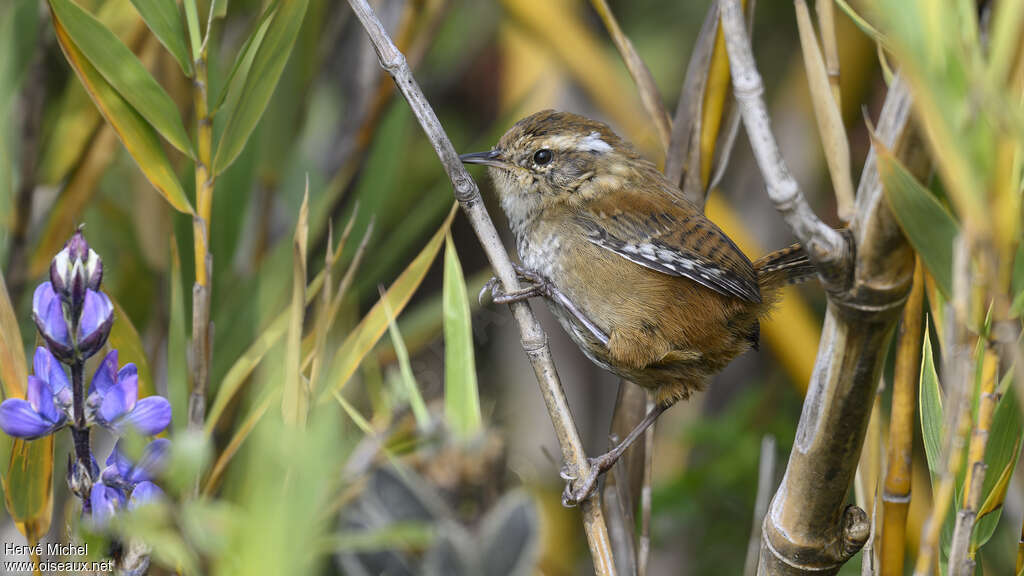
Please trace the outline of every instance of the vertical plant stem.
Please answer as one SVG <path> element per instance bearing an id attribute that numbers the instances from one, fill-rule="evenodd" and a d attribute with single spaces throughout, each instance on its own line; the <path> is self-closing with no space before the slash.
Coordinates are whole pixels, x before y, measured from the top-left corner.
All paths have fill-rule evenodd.
<path id="1" fill-rule="evenodd" d="M 966 233 L 962 232 L 954 243 L 953 264 L 953 298 L 951 303 L 952 311 L 945 314 L 950 325 L 945 330 L 946 340 L 942 349 L 947 353 L 944 372 L 949 401 L 943 428 L 945 432 L 943 460 L 930 514 L 924 526 L 922 540 L 914 570 L 914 576 L 927 576 L 931 574 L 938 557 L 938 546 L 943 524 L 953 502 L 957 477 L 964 463 L 964 449 L 971 426 L 971 411 L 970 392 L 972 388 L 970 347 L 968 343 L 967 324 L 969 304 L 970 270 L 970 251 Z M 953 567 L 954 551 L 951 546 L 949 566 Z"/>
<path id="2" fill-rule="evenodd" d="M 204 46 L 195 62 L 195 75 L 193 79 L 193 91 L 195 114 L 197 126 L 197 156 L 195 164 L 195 181 L 197 214 L 193 221 L 195 260 L 195 282 L 193 289 L 192 357 L 193 383 L 189 403 L 189 429 L 201 430 L 205 419 L 207 386 L 211 359 L 210 288 L 212 269 L 212 256 L 209 251 L 212 204 L 215 177 L 211 170 L 212 132 L 213 122 L 208 110 L 207 75 L 207 54 Z"/>
<path id="3" fill-rule="evenodd" d="M 838 51 L 838 45 L 835 32 L 833 0 L 817 0 L 815 7 L 818 19 L 827 73 L 836 107 L 841 110 L 840 75 L 840 67 Z"/>
<path id="4" fill-rule="evenodd" d="M 762 438 L 760 452 L 757 489 L 750 537 L 749 537 L 743 573 L 744 576 L 754 576 L 757 572 L 759 553 L 761 547 L 762 527 L 763 520 L 769 505 L 775 481 L 776 442 L 774 436 L 767 435 Z"/>
<path id="5" fill-rule="evenodd" d="M 966 472 L 962 507 L 957 515 L 951 546 L 949 567 L 951 574 L 972 574 L 974 567 L 973 551 L 970 546 L 971 537 L 982 497 L 982 487 L 987 470 L 984 456 L 993 416 L 1000 397 L 996 390 L 998 360 L 991 350 L 982 349 L 982 378 L 979 393 L 977 419 L 971 432 Z"/>
<path id="6" fill-rule="evenodd" d="M 90 445 L 90 432 L 86 422 L 84 411 L 84 360 L 76 356 L 75 360 L 71 365 L 74 422 L 71 428 L 76 459 L 78 463 L 78 468 L 83 471 L 89 477 L 89 486 L 84 486 L 86 494 L 79 494 L 83 505 L 83 511 L 87 514 L 91 512 L 91 504 L 88 493 L 92 480 L 92 461 Z"/>
<path id="7" fill-rule="evenodd" d="M 903 576 L 906 538 L 906 524 L 911 495 L 913 441 L 917 400 L 916 396 L 921 362 L 921 351 L 922 311 L 924 296 L 923 266 L 918 258 L 915 267 L 912 288 L 902 317 L 897 339 L 887 455 L 886 474 L 882 499 L 883 508 L 880 553 L 881 576 Z"/>
<path id="8" fill-rule="evenodd" d="M 643 481 L 640 494 L 640 531 L 637 555 L 638 576 L 646 576 L 651 547 L 650 526 L 651 517 L 654 439 L 655 424 L 651 424 L 645 432 L 644 437 L 644 462 Z M 647 393 L 646 412 L 654 411 L 656 404 L 653 392 L 648 390 Z"/>
<path id="9" fill-rule="evenodd" d="M 505 292 L 519 290 L 519 282 L 507 253 L 485 208 L 478 188 L 465 169 L 432 108 L 414 78 L 405 57 L 397 48 L 366 0 L 349 0 L 350 5 L 366 31 L 377 52 L 382 66 L 394 79 L 435 150 L 454 188 L 454 196 L 466 214 Z M 585 477 L 590 466 L 553 362 L 546 336 L 527 303 L 517 302 L 510 305 L 520 331 L 522 345 L 532 365 L 559 441 L 565 463 L 576 477 Z M 600 494 L 596 491 L 581 504 L 584 526 L 586 531 L 596 574 L 602 576 L 616 574 L 607 527 L 600 504 Z"/>
<path id="10" fill-rule="evenodd" d="M 1015 566 L 1015 572 L 1019 574 L 1024 568 L 1024 522 L 1022 522 L 1021 532 L 1020 537 L 1018 542 Z"/>

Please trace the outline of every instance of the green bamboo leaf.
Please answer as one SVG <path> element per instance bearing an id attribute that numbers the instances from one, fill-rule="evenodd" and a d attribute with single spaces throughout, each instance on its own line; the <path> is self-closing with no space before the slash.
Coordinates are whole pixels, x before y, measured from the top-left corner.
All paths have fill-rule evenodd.
<path id="1" fill-rule="evenodd" d="M 403 310 L 425 277 L 439 250 L 456 212 L 457 205 L 453 205 L 452 209 L 442 225 L 421 251 L 389 288 L 382 300 L 378 301 L 345 340 L 336 354 L 331 376 L 328 380 L 329 384 L 321 395 L 320 400 L 324 400 L 331 391 L 342 389 L 362 362 L 366 355 L 374 347 L 388 327 L 388 316 L 385 311 L 385 303 L 397 315 Z"/>
<path id="2" fill-rule="evenodd" d="M 10 301 L 2 271 L 0 271 L 0 398 L 25 398 L 28 373 L 17 317 Z"/>
<path id="3" fill-rule="evenodd" d="M 187 426 L 187 406 L 189 391 L 188 371 L 186 347 L 186 331 L 185 310 L 180 257 L 176 238 L 172 235 L 170 242 L 170 305 L 167 350 L 167 395 L 172 407 L 172 418 L 173 428 L 176 432 L 185 430 Z"/>
<path id="4" fill-rule="evenodd" d="M 54 435 L 48 436 L 30 441 L 19 439 L 13 439 L 7 471 L 0 479 L 3 487 L 6 507 L 11 519 L 30 545 L 34 545 L 49 531 L 52 515 L 53 494 L 52 485 L 54 458 Z"/>
<path id="5" fill-rule="evenodd" d="M 219 95 L 216 100 L 217 104 L 212 108 L 217 112 L 225 106 L 225 102 L 230 94 L 231 100 L 225 109 L 230 110 L 234 109 L 241 93 L 253 61 L 258 50 L 261 45 L 278 6 L 278 2 L 274 2 L 265 9 L 255 29 L 238 52 L 231 70 L 225 80 Z M 238 83 L 234 82 L 237 77 Z"/>
<path id="6" fill-rule="evenodd" d="M 136 365 L 138 373 L 138 398 L 155 395 L 155 389 L 146 353 L 139 334 L 126 313 L 117 300 L 108 294 L 114 307 L 115 320 L 111 329 L 107 344 L 108 348 L 118 350 L 118 362 L 120 366 L 131 363 Z"/>
<path id="7" fill-rule="evenodd" d="M 941 392 L 937 375 L 935 368 L 931 344 L 926 325 L 922 356 L 919 397 L 922 431 L 922 437 L 924 442 L 928 466 L 933 478 L 940 472 L 942 444 L 942 430 L 944 419 Z"/>
<path id="8" fill-rule="evenodd" d="M 180 114 L 174 102 L 127 46 L 112 32 L 91 14 L 71 0 L 49 0 L 55 22 L 59 22 L 77 48 L 120 96 L 171 144 L 186 155 L 194 157 L 192 144 L 181 120 Z"/>
<path id="9" fill-rule="evenodd" d="M 184 74 L 189 77 L 193 76 L 192 62 L 186 42 L 186 34 L 181 15 L 176 0 L 130 0 L 153 33 L 178 62 Z"/>
<path id="10" fill-rule="evenodd" d="M 79 163 L 96 135 L 96 128 L 103 120 L 98 109 L 81 83 L 68 82 L 59 97 L 54 110 L 49 110 L 54 119 L 48 135 L 43 142 L 44 146 L 37 173 L 40 183 L 58 186 Z M 145 27 L 127 0 L 112 0 L 103 3 L 95 14 L 102 24 L 113 32 L 124 42 L 128 43 Z M 33 23 L 38 15 L 34 8 Z"/>
<path id="11" fill-rule="evenodd" d="M 201 34 L 197 8 L 196 0 L 184 0 L 183 3 L 186 16 L 187 27 L 189 35 L 193 61 L 199 60 L 201 47 Z"/>
<path id="12" fill-rule="evenodd" d="M 395 316 L 390 307 L 383 289 L 381 289 L 381 301 L 388 324 L 388 330 L 397 358 L 400 370 L 400 375 L 399 379 L 405 396 L 409 403 L 420 431 L 425 431 L 430 428 L 431 418 L 412 371 L 409 355 L 403 339 L 395 321 Z"/>
<path id="13" fill-rule="evenodd" d="M 876 150 L 880 177 L 892 212 L 910 243 L 918 253 L 945 297 L 949 298 L 952 292 L 952 244 L 959 231 L 958 226 L 952 215 L 945 209 L 925 187 L 921 185 L 893 155 L 876 141 L 874 145 Z"/>
<path id="14" fill-rule="evenodd" d="M 465 438 L 473 437 L 480 432 L 482 425 L 474 354 L 470 307 L 463 271 L 450 233 L 446 237 L 443 289 L 443 304 L 445 355 L 445 415 L 449 426 L 458 437 Z"/>
<path id="15" fill-rule="evenodd" d="M 302 344 L 306 297 L 305 293 L 307 269 L 308 219 L 308 201 L 309 187 L 307 178 L 306 189 L 300 210 L 293 239 L 293 281 L 292 300 L 289 312 L 289 325 L 287 337 L 283 396 L 281 405 L 284 421 L 289 424 L 305 424 L 309 403 L 308 388 L 305 384 L 301 368 L 302 358 L 301 344 Z"/>
<path id="16" fill-rule="evenodd" d="M 272 95 L 293 47 L 306 11 L 308 0 L 282 0 L 255 55 L 237 105 L 233 110 L 220 140 L 214 162 L 214 174 L 220 174 L 238 157 L 260 119 Z"/>
<path id="17" fill-rule="evenodd" d="M 193 209 L 180 184 L 153 127 L 131 107 L 88 61 L 68 35 L 60 21 L 54 20 L 54 28 L 58 41 L 69 62 L 102 114 L 113 127 L 128 151 L 149 180 L 172 206 L 183 213 L 194 214 Z"/>

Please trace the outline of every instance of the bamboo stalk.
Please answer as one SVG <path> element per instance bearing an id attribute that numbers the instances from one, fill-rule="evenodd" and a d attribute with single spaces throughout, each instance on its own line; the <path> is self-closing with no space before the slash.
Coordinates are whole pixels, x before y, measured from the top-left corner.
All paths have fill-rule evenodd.
<path id="1" fill-rule="evenodd" d="M 767 185 L 768 193 L 790 228 L 806 247 L 828 291 L 829 301 L 819 352 L 787 468 L 764 521 L 759 574 L 832 575 L 866 543 L 870 530 L 866 512 L 845 502 L 855 471 L 887 345 L 911 284 L 914 257 L 889 209 L 881 188 L 874 156 L 869 154 L 856 199 L 856 212 L 848 237 L 828 227 L 811 211 L 797 185 L 787 171 L 770 131 L 770 120 L 760 95 L 763 89 L 740 16 L 738 0 L 722 0 L 722 17 L 735 91 L 749 138 Z M 881 140 L 889 146 L 905 143 L 911 101 L 906 86 L 897 80 L 890 91 L 877 126 Z M 857 249 L 852 253 L 846 242 L 852 239 Z"/>
<path id="2" fill-rule="evenodd" d="M 815 9 L 818 19 L 827 73 L 836 107 L 841 110 L 840 71 L 840 66 L 834 20 L 834 11 L 833 0 L 816 0 Z"/>
<path id="3" fill-rule="evenodd" d="M 880 564 L 882 576 L 903 576 L 906 544 L 906 524 L 911 495 L 913 444 L 917 400 L 916 395 L 920 370 L 921 354 L 922 311 L 924 296 L 923 267 L 919 258 L 915 266 L 912 288 L 902 316 L 897 338 L 887 456 L 886 474 L 882 499 L 883 508 L 881 533 Z"/>
<path id="4" fill-rule="evenodd" d="M 649 561 L 651 545 L 650 529 L 651 515 L 651 498 L 653 473 L 654 436 L 655 424 L 651 424 L 645 432 L 644 437 L 644 454 L 645 454 L 642 486 L 640 492 L 640 524 L 639 543 L 637 547 L 637 576 L 646 576 Z M 647 390 L 646 412 L 650 413 L 656 406 L 654 392 Z"/>
<path id="5" fill-rule="evenodd" d="M 970 253 L 966 234 L 961 233 L 954 244 L 953 265 L 953 289 L 952 312 L 946 314 L 949 325 L 946 329 L 947 341 L 943 347 L 947 355 L 944 373 L 946 377 L 949 402 L 945 413 L 943 463 L 940 467 L 938 487 L 935 491 L 931 513 L 926 521 L 922 540 L 914 570 L 914 576 L 927 576 L 931 574 L 938 556 L 939 539 L 945 518 L 953 502 L 956 480 L 964 462 L 964 449 L 971 426 L 971 412 L 970 393 L 971 387 L 970 353 L 967 341 L 967 314 L 969 299 L 969 271 Z M 954 566 L 954 549 L 950 549 L 950 567 Z"/>
<path id="6" fill-rule="evenodd" d="M 1019 575 L 1023 569 L 1024 571 L 1024 522 L 1022 522 L 1021 534 L 1018 542 L 1016 559 L 1015 568 L 1015 572 Z"/>
<path id="7" fill-rule="evenodd" d="M 775 481 L 776 449 L 775 437 L 767 435 L 762 438 L 760 453 L 757 488 L 751 532 L 748 542 L 743 574 L 747 576 L 754 576 L 757 572 L 762 533 L 762 525 L 770 500 Z"/>
<path id="8" fill-rule="evenodd" d="M 957 516 L 952 540 L 949 561 L 950 574 L 974 574 L 974 551 L 970 548 L 971 537 L 982 497 L 982 487 L 987 470 L 984 456 L 993 416 L 1000 397 L 996 390 L 998 358 L 989 351 L 982 349 L 982 378 L 979 395 L 977 419 L 971 432 L 966 472 L 962 507 Z"/>
<path id="9" fill-rule="evenodd" d="M 438 155 L 454 187 L 454 194 L 467 216 L 482 245 L 487 257 L 506 292 L 519 290 L 519 281 L 495 228 L 485 208 L 478 188 L 461 163 L 452 144 L 413 76 L 404 56 L 394 44 L 366 0 L 349 0 L 350 5 L 362 24 L 375 48 L 382 66 L 394 79 Z M 580 477 L 587 475 L 590 466 L 553 362 L 546 337 L 527 303 L 518 302 L 510 305 L 520 331 L 523 347 L 533 367 L 561 447 L 563 458 L 573 473 Z M 592 555 L 596 575 L 612 575 L 616 573 L 611 547 L 600 503 L 600 495 L 596 492 L 582 503 L 583 521 Z"/>
<path id="10" fill-rule="evenodd" d="M 197 212 L 193 220 L 193 235 L 195 259 L 195 281 L 193 289 L 192 352 L 191 356 L 193 377 L 192 388 L 189 399 L 189 429 L 201 430 L 204 424 L 206 408 L 206 393 L 211 362 L 210 287 L 212 272 L 212 255 L 209 251 L 209 238 L 215 175 L 211 169 L 212 153 L 213 121 L 208 108 L 207 54 L 204 43 L 194 63 L 193 93 L 197 133 L 197 154 L 195 162 L 195 181 Z"/>

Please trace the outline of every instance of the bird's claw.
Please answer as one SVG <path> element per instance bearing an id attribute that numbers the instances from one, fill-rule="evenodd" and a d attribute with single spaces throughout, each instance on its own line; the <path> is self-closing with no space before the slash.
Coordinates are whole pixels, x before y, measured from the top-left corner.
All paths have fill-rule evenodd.
<path id="1" fill-rule="evenodd" d="M 501 289 L 497 278 L 492 276 L 483 286 L 478 295 L 478 303 L 483 306 L 485 294 L 486 295 L 491 293 L 492 297 L 497 293 L 495 291 Z"/>
<path id="2" fill-rule="evenodd" d="M 576 506 L 581 502 L 587 499 L 594 491 L 597 487 L 598 481 L 600 476 L 603 471 L 598 462 L 591 458 L 587 458 L 590 465 L 587 473 L 582 479 L 578 478 L 563 478 L 567 480 L 565 487 L 562 494 L 562 502 L 563 506 L 571 508 Z"/>
<path id="3" fill-rule="evenodd" d="M 551 286 L 549 282 L 536 273 L 517 264 L 512 265 L 520 281 L 525 286 L 514 292 L 506 292 L 498 279 L 494 276 L 486 282 L 478 295 L 478 302 L 482 305 L 485 294 L 490 293 L 492 303 L 503 304 L 521 301 L 537 296 L 549 296 L 551 292 Z"/>

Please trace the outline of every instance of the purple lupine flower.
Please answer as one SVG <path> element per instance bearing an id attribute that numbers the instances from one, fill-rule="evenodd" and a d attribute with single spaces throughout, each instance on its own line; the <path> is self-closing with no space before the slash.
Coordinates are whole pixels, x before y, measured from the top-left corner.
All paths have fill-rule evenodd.
<path id="1" fill-rule="evenodd" d="M 105 525 L 118 509 L 124 507 L 125 503 L 125 497 L 122 491 L 115 487 L 107 485 L 101 481 L 92 485 L 90 496 L 91 511 L 93 521 L 96 525 L 101 527 Z"/>
<path id="2" fill-rule="evenodd" d="M 106 462 L 107 466 L 100 475 L 100 481 L 93 485 L 90 497 L 93 520 L 101 528 L 117 511 L 126 507 L 130 509 L 163 499 L 166 495 L 153 481 L 162 471 L 166 463 L 170 442 L 166 439 L 156 439 L 145 447 L 138 461 L 133 463 L 122 451 L 121 439 L 117 442 Z"/>
<path id="3" fill-rule="evenodd" d="M 75 341 L 83 359 L 91 356 L 98 352 L 106 342 L 113 322 L 113 307 L 108 297 L 103 293 L 89 289 L 85 290 L 76 336 L 72 339 L 60 296 L 55 292 L 51 282 L 44 282 L 36 289 L 33 299 L 33 319 L 40 333 L 53 353 L 62 361 L 68 362 L 73 359 Z"/>
<path id="4" fill-rule="evenodd" d="M 106 462 L 107 466 L 100 475 L 103 482 L 109 486 L 115 486 L 119 488 L 125 493 L 131 493 L 143 483 L 150 483 L 161 474 L 167 462 L 167 456 L 170 446 L 170 441 L 164 438 L 158 438 L 149 443 L 144 449 L 137 462 L 132 462 L 122 451 L 122 440 L 118 440 Z M 151 489 L 147 487 L 143 491 Z"/>
<path id="5" fill-rule="evenodd" d="M 66 425 L 72 401 L 72 392 L 66 375 L 57 359 L 46 348 L 40 347 L 36 350 L 33 365 L 35 374 L 28 377 L 27 400 L 12 398 L 0 403 L 0 426 L 9 436 L 32 439 L 48 435 L 58 430 Z"/>
<path id="6" fill-rule="evenodd" d="M 98 291 L 102 280 L 103 270 L 102 261 L 96 252 L 89 247 L 81 230 L 77 230 L 68 241 L 65 246 L 52 260 L 50 270 L 50 279 L 55 292 L 63 298 L 65 302 L 71 303 L 77 301 L 80 305 L 86 290 Z"/>
<path id="7" fill-rule="evenodd" d="M 144 435 L 151 436 L 159 433 L 167 427 L 171 420 L 171 407 L 166 398 L 155 396 L 138 399 L 138 377 L 136 365 L 128 363 L 118 371 L 118 350 L 111 350 L 103 360 L 93 376 L 87 400 L 87 418 L 120 434 L 129 426 Z"/>
<path id="8" fill-rule="evenodd" d="M 165 498 L 165 493 L 155 483 L 148 481 L 143 481 L 136 485 L 131 493 L 128 504 L 128 508 L 131 509 L 153 502 L 157 502 Z"/>

